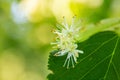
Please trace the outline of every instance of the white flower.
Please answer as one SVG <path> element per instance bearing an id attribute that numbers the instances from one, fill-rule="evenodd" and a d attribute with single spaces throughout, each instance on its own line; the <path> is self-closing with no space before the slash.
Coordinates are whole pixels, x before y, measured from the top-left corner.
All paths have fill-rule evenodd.
<path id="1" fill-rule="evenodd" d="M 68 69 L 70 65 L 70 61 L 73 68 L 74 66 L 74 64 L 77 63 L 77 57 L 79 57 L 79 54 L 77 53 L 83 53 L 83 51 L 82 50 L 78 50 L 77 47 L 78 47 L 76 43 L 74 42 L 76 42 L 76 38 L 80 36 L 77 34 L 79 34 L 80 28 L 79 28 L 74 24 L 75 18 L 76 17 L 73 17 L 72 22 L 73 23 L 69 26 L 66 22 L 65 18 L 64 17 L 64 21 L 62 25 L 63 26 L 56 26 L 60 29 L 59 30 L 55 30 L 54 33 L 58 35 L 57 36 L 56 42 L 55 42 L 51 44 L 55 44 L 58 49 L 59 47 L 60 51 L 55 54 L 55 56 L 62 56 L 66 54 L 67 54 L 67 57 L 65 61 L 63 66 L 67 66 Z"/>

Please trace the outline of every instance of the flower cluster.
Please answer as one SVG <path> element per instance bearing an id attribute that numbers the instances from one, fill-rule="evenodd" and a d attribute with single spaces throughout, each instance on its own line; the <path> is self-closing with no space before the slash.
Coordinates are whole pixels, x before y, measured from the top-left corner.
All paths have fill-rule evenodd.
<path id="1" fill-rule="evenodd" d="M 74 23 L 75 19 L 75 17 L 73 17 L 72 22 L 73 23 L 69 26 L 66 22 L 65 17 L 64 19 L 64 23 L 63 21 L 62 26 L 56 26 L 60 29 L 54 31 L 55 34 L 57 34 L 57 38 L 56 41 L 57 42 L 51 43 L 56 45 L 58 49 L 59 49 L 61 50 L 54 55 L 57 56 L 62 56 L 66 54 L 67 54 L 67 57 L 65 61 L 63 66 L 67 66 L 68 69 L 70 66 L 70 61 L 73 68 L 74 66 L 74 64 L 77 63 L 77 57 L 79 57 L 79 54 L 77 53 L 84 53 L 82 52 L 84 51 L 80 50 L 77 49 L 78 45 L 74 42 L 76 42 L 76 38 L 80 36 L 78 35 L 80 30 L 80 27 L 76 27 Z"/>

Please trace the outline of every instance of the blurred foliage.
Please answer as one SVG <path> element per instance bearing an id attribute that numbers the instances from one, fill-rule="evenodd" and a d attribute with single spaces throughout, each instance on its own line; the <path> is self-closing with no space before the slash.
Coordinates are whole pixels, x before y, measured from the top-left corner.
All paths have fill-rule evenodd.
<path id="1" fill-rule="evenodd" d="M 50 44 L 49 43 L 53 41 L 55 36 L 55 35 L 52 34 L 51 29 L 52 31 L 54 27 L 55 28 L 56 23 L 62 21 L 62 16 L 65 16 L 68 21 L 70 20 L 72 16 L 77 15 L 78 18 L 82 19 L 84 24 L 89 23 L 96 23 L 101 20 L 107 18 L 115 17 L 119 17 L 120 13 L 119 9 L 120 7 L 119 3 L 120 1 L 118 0 L 58 0 L 30 0 L 0 0 L 0 80 L 45 80 L 47 75 L 49 72 L 47 69 L 47 64 L 48 54 L 51 49 L 52 49 Z"/>

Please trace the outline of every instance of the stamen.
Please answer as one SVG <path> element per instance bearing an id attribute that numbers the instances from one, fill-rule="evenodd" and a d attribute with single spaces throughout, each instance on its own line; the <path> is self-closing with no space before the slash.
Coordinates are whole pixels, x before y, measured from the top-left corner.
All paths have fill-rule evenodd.
<path id="1" fill-rule="evenodd" d="M 74 68 L 73 56 L 71 56 L 72 66 Z"/>
<path id="2" fill-rule="evenodd" d="M 83 54 L 84 52 L 80 50 L 76 50 L 80 53 Z"/>
<path id="3" fill-rule="evenodd" d="M 72 21 L 71 27 L 75 26 L 74 25 L 75 20 L 75 16 L 73 16 Z"/>
<path id="4" fill-rule="evenodd" d="M 67 69 L 69 69 L 69 65 L 70 59 L 69 57 L 68 60 Z"/>
<path id="5" fill-rule="evenodd" d="M 67 57 L 64 63 L 63 67 L 65 67 L 65 66 L 67 62 L 67 58 L 68 59 Z"/>
<path id="6" fill-rule="evenodd" d="M 77 60 L 74 54 L 73 55 L 73 57 L 76 64 Z"/>
<path id="7" fill-rule="evenodd" d="M 64 16 L 63 17 L 63 21 L 64 19 L 63 25 L 68 31 L 68 28 L 69 30 L 68 25 Z"/>

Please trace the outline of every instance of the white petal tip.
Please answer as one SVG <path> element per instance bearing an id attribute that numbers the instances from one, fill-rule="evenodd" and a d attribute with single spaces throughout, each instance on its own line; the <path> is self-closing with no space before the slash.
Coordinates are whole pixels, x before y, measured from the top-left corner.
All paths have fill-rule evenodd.
<path id="1" fill-rule="evenodd" d="M 82 54 L 85 52 L 80 50 L 78 52 Z"/>

